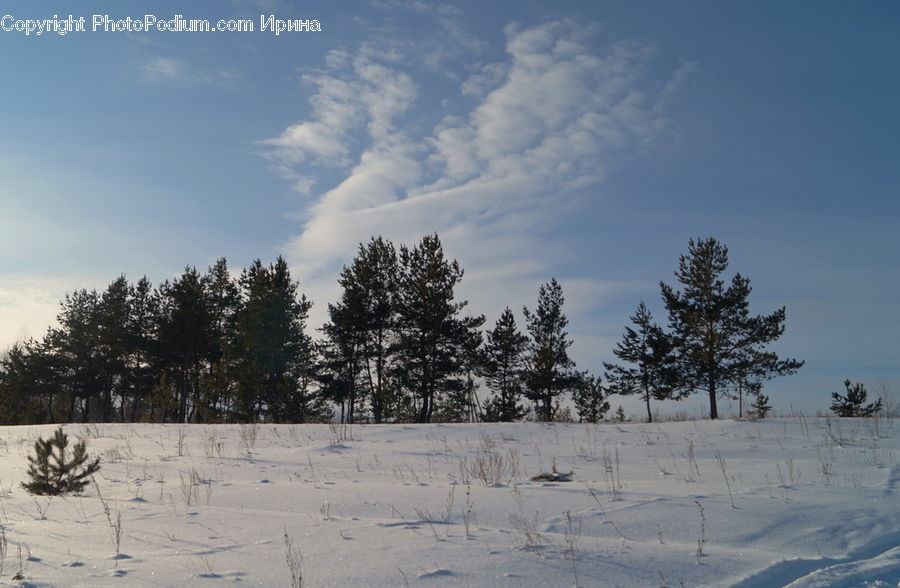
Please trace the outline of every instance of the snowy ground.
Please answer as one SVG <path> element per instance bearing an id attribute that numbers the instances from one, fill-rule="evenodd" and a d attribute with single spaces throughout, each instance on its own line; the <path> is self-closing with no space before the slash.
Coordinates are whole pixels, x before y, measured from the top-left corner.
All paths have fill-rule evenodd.
<path id="1" fill-rule="evenodd" d="M 88 451 L 103 458 L 102 470 L 82 497 L 32 498 L 20 487 L 34 439 L 52 434 L 51 426 L 0 428 L 0 583 L 31 586 L 201 586 L 232 585 L 291 586 L 290 559 L 299 565 L 304 586 L 743 586 L 900 586 L 900 464 L 900 422 L 797 418 L 753 422 L 705 421 L 653 424 L 551 425 L 535 423 L 502 425 L 275 426 L 67 425 L 69 435 L 88 439 Z M 572 481 L 531 480 L 554 469 Z M 294 545 L 289 558 L 285 537 Z"/>

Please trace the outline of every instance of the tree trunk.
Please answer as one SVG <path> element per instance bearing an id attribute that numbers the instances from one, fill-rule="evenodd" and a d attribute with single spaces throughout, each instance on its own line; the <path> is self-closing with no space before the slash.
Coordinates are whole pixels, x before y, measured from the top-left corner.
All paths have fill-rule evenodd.
<path id="1" fill-rule="evenodd" d="M 545 396 L 544 399 L 542 411 L 542 417 L 545 422 L 552 422 L 552 394 L 548 391 Z"/>

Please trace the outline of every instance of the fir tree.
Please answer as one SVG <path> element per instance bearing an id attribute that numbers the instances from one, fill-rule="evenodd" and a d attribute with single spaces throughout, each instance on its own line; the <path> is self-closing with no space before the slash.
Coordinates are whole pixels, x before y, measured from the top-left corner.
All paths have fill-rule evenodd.
<path id="1" fill-rule="evenodd" d="M 621 360 L 633 366 L 629 367 L 604 362 L 609 393 L 623 395 L 638 394 L 644 402 L 647 412 L 648 422 L 652 422 L 651 399 L 661 400 L 681 397 L 674 392 L 674 352 L 672 340 L 653 320 L 651 314 L 642 301 L 635 314 L 630 319 L 637 329 L 626 326 L 624 335 L 613 350 L 613 354 Z"/>
<path id="2" fill-rule="evenodd" d="M 564 299 L 561 286 L 554 277 L 549 283 L 540 285 L 537 308 L 533 313 L 526 307 L 524 313 L 530 338 L 526 359 L 526 396 L 535 403 L 536 412 L 541 420 L 548 422 L 553 421 L 554 399 L 567 392 L 575 390 L 579 383 L 579 375 L 575 370 L 575 362 L 568 356 L 568 349 L 572 343 L 566 330 L 568 320 L 562 310 Z"/>
<path id="3" fill-rule="evenodd" d="M 793 359 L 782 360 L 773 352 L 765 350 L 766 346 L 779 338 L 784 332 L 785 308 L 778 309 L 770 315 L 750 316 L 748 298 L 751 291 L 749 278 L 736 274 L 727 288 L 720 276 L 728 267 L 728 248 L 713 238 L 689 242 L 689 253 L 680 257 L 676 278 L 685 288 L 678 292 L 661 282 L 662 295 L 669 314 L 669 323 L 675 340 L 676 352 L 675 370 L 679 384 L 684 390 L 702 390 L 708 393 L 711 419 L 718 418 L 717 395 L 741 379 L 751 377 L 760 380 L 795 373 L 804 363 Z"/>
<path id="4" fill-rule="evenodd" d="M 841 417 L 868 417 L 872 416 L 882 409 L 882 402 L 880 398 L 874 403 L 865 404 L 867 397 L 867 391 L 862 383 L 852 383 L 849 379 L 844 381 L 846 394 L 842 395 L 836 392 L 832 393 L 833 403 L 832 401 L 831 410 Z"/>
<path id="5" fill-rule="evenodd" d="M 22 483 L 22 487 L 31 494 L 44 495 L 57 495 L 82 491 L 88 483 L 88 478 L 100 469 L 99 458 L 89 461 L 85 441 L 76 442 L 70 458 L 67 451 L 68 437 L 59 427 L 52 438 L 47 439 L 39 438 L 34 444 L 35 456 L 28 456 L 29 465 L 27 472 L 32 481 Z"/>

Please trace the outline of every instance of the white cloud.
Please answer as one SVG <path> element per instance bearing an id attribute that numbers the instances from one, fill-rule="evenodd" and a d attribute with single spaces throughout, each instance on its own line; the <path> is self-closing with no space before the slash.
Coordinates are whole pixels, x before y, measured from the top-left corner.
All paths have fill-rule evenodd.
<path id="1" fill-rule="evenodd" d="M 140 67 L 143 78 L 147 81 L 153 82 L 179 80 L 184 74 L 185 70 L 184 61 L 170 58 L 157 57 L 143 63 Z"/>
<path id="2" fill-rule="evenodd" d="M 435 27 L 423 27 L 413 32 L 408 26 L 392 27 L 389 20 L 380 25 L 387 34 L 379 38 L 377 42 L 364 44 L 361 51 L 372 56 L 378 56 L 386 61 L 398 64 L 415 64 L 451 78 L 456 78 L 456 71 L 447 65 L 461 57 L 479 53 L 486 49 L 487 44 L 467 30 L 467 24 L 460 9 L 450 4 L 437 3 L 418 0 L 373 0 L 371 5 L 388 13 L 402 11 L 428 19 L 434 23 Z"/>
<path id="3" fill-rule="evenodd" d="M 476 101 L 468 113 L 444 116 L 430 131 L 416 133 L 408 122 L 426 88 L 416 83 L 416 70 L 390 51 L 374 51 L 365 43 L 357 53 L 332 54 L 323 72 L 308 79 L 316 89 L 311 99 L 312 116 L 263 143 L 272 148 L 269 156 L 291 174 L 299 162 L 346 167 L 346 176 L 337 186 L 318 195 L 299 234 L 285 245 L 285 253 L 323 313 L 326 301 L 334 299 L 337 268 L 351 259 L 358 243 L 379 234 L 398 243 L 415 243 L 424 233 L 439 232 L 449 254 L 458 258 L 467 270 L 465 293 L 487 301 L 491 292 L 502 292 L 503 305 L 534 300 L 538 284 L 552 276 L 556 251 L 541 240 L 549 223 L 575 201 L 575 191 L 600 183 L 618 160 L 648 146 L 664 124 L 658 105 L 663 91 L 646 81 L 650 49 L 627 41 L 599 48 L 592 44 L 593 29 L 567 20 L 531 27 L 507 27 L 507 61 L 485 65 L 458 84 L 460 95 Z M 572 281 L 573 311 L 586 312 L 598 295 L 621 285 Z M 489 309 L 473 301 L 473 310 L 491 313 Z M 675 92 L 671 83 L 663 92 Z"/>
<path id="4" fill-rule="evenodd" d="M 239 71 L 228 68 L 218 68 L 211 70 L 205 70 L 193 67 L 183 60 L 174 58 L 155 57 L 145 61 L 138 66 L 139 76 L 146 82 L 153 83 L 176 82 L 190 84 L 228 84 L 240 79 Z"/>

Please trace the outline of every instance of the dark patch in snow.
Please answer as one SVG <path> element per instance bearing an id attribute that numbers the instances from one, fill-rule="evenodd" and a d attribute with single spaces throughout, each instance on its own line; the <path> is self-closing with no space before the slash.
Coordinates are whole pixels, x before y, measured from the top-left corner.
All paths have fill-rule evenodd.
<path id="1" fill-rule="evenodd" d="M 431 572 L 427 572 L 419 575 L 418 578 L 423 579 L 435 577 L 440 577 L 455 576 L 456 574 L 450 570 L 442 569 L 438 569 Z"/>
<path id="2" fill-rule="evenodd" d="M 550 472 L 544 472 L 532 477 L 532 481 L 568 482 L 572 481 L 571 476 L 575 473 L 571 471 L 567 473 L 554 471 Z"/>

